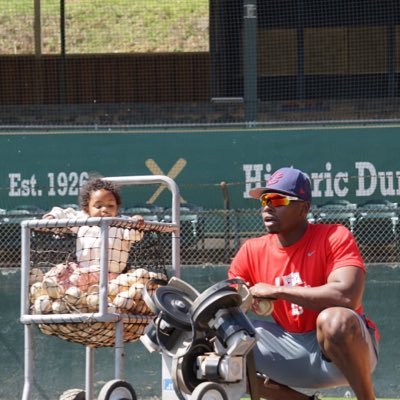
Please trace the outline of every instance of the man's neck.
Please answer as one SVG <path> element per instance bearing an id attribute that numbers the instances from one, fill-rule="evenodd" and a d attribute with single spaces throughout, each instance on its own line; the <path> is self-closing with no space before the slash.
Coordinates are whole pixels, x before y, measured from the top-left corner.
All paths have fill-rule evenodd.
<path id="1" fill-rule="evenodd" d="M 304 220 L 304 224 L 289 232 L 282 233 L 278 233 L 278 240 L 282 247 L 287 247 L 292 245 L 299 241 L 302 238 L 306 231 L 308 226 L 308 222 Z"/>

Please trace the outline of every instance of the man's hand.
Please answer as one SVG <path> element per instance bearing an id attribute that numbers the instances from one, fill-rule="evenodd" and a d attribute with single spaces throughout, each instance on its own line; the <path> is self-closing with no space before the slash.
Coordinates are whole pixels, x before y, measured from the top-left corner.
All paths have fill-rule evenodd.
<path id="1" fill-rule="evenodd" d="M 275 290 L 275 286 L 263 283 L 258 283 L 250 288 L 250 292 L 252 295 L 252 304 L 251 308 L 254 313 L 258 315 L 266 316 L 271 314 L 274 308 L 273 302 L 276 298 L 274 295 Z"/>
<path id="2" fill-rule="evenodd" d="M 132 220 L 140 225 L 144 225 L 144 220 L 143 216 L 139 215 L 133 215 L 131 218 Z"/>
<path id="3" fill-rule="evenodd" d="M 263 298 L 275 300 L 276 298 L 276 294 L 275 296 L 276 291 L 276 287 L 272 285 L 264 283 L 258 283 L 256 284 L 250 288 L 250 293 L 251 293 L 253 297 Z"/>

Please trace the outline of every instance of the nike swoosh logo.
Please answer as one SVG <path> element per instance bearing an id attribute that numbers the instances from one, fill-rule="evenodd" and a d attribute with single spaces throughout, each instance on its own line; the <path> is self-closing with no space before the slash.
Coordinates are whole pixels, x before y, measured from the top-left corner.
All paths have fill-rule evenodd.
<path id="1" fill-rule="evenodd" d="M 307 253 L 308 258 L 309 257 L 312 256 L 315 252 L 315 250 L 313 251 L 311 251 Z"/>

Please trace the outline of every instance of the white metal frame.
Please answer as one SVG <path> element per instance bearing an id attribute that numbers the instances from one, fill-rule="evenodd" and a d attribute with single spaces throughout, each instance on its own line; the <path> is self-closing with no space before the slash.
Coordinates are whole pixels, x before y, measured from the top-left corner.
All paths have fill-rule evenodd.
<path id="1" fill-rule="evenodd" d="M 29 220 L 21 222 L 21 236 L 22 240 L 21 255 L 21 301 L 20 320 L 24 325 L 24 384 L 22 396 L 22 400 L 30 400 L 33 388 L 34 354 L 33 325 L 41 323 L 73 323 L 85 322 L 88 317 L 99 322 L 114 322 L 116 326 L 115 349 L 115 379 L 124 379 L 124 361 L 123 322 L 121 316 L 107 312 L 107 290 L 108 230 L 109 225 L 119 218 L 86 218 L 75 220 L 71 226 L 71 220 Z M 72 226 L 81 226 L 91 224 L 100 224 L 101 230 L 100 292 L 99 312 L 92 314 L 59 314 L 33 315 L 29 314 L 29 283 L 30 261 L 30 241 L 31 229 L 35 227 Z M 159 184 L 166 185 L 172 194 L 172 220 L 170 224 L 173 228 L 172 235 L 172 269 L 175 276 L 180 277 L 180 210 L 179 205 L 180 195 L 178 186 L 170 177 L 162 175 L 144 176 L 108 177 L 102 179 L 115 183 L 120 186 L 129 185 L 140 185 Z M 86 345 L 85 388 L 85 395 L 87 400 L 93 400 L 94 372 L 94 349 Z M 142 316 L 145 321 L 150 317 Z"/>

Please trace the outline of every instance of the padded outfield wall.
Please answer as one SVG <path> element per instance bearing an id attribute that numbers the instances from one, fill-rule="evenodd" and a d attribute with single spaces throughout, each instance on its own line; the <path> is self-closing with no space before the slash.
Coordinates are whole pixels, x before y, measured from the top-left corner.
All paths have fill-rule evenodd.
<path id="1" fill-rule="evenodd" d="M 135 130 L 47 131 L 2 131 L 0 135 L 0 208 L 9 209 L 22 204 L 35 205 L 45 209 L 53 205 L 75 202 L 78 194 L 79 184 L 86 179 L 88 173 L 95 171 L 107 176 L 164 173 L 174 177 L 180 188 L 183 201 L 209 208 L 222 208 L 224 204 L 220 182 L 227 182 L 231 208 L 255 208 L 259 205 L 248 197 L 248 190 L 263 183 L 271 171 L 285 165 L 293 165 L 308 172 L 313 182 L 313 195 L 317 204 L 340 198 L 362 203 L 370 199 L 387 199 L 397 203 L 400 193 L 400 161 L 398 156 L 400 145 L 400 126 L 332 126 L 285 129 L 168 130 L 146 131 Z M 400 371 L 397 335 L 398 330 L 399 278 L 398 265 L 369 265 L 366 295 L 366 309 L 382 332 L 381 362 L 375 374 L 378 396 L 383 397 L 399 397 L 398 378 Z M 20 273 L 17 267 L 2 270 L 0 276 L 0 399 L 19 399 L 23 378 L 23 330 L 19 320 L 19 295 Z M 53 398 L 46 388 L 51 381 L 56 393 L 74 386 L 83 387 L 83 347 L 38 334 L 38 362 L 36 390 L 40 399 Z M 128 348 L 128 380 L 139 387 L 140 395 L 158 395 L 160 379 L 158 358 L 148 354 L 135 344 Z M 138 187 L 123 193 L 125 206 L 150 202 L 168 207 L 170 198 L 166 190 L 161 191 L 154 187 Z M 225 276 L 224 267 L 210 271 L 209 267 L 204 266 L 197 268 L 183 269 L 183 276 L 201 290 Z M 96 377 L 98 384 L 112 378 L 112 352 L 102 349 L 98 359 L 99 370 Z M 144 370 L 144 375 L 138 374 L 136 365 L 143 365 L 143 359 L 149 367 Z"/>
<path id="2" fill-rule="evenodd" d="M 321 204 L 333 199 L 345 199 L 360 204 L 371 199 L 385 199 L 396 202 L 400 194 L 400 162 L 398 154 L 400 147 L 400 126 L 370 126 L 310 127 L 287 129 L 244 129 L 148 130 L 73 130 L 51 131 L 43 130 L 19 131 L 2 131 L 0 135 L 0 208 L 9 209 L 22 204 L 35 205 L 45 209 L 54 205 L 76 202 L 79 186 L 92 171 L 107 176 L 166 174 L 174 178 L 179 185 L 183 201 L 209 208 L 223 208 L 223 199 L 220 182 L 227 182 L 231 208 L 251 208 L 259 206 L 247 196 L 250 189 L 263 183 L 272 171 L 282 166 L 294 166 L 307 172 L 311 177 L 315 204 Z M 157 188 L 141 187 L 123 193 L 125 206 L 149 203 L 165 206 L 169 205 L 170 198 L 166 190 L 154 194 Z"/>

